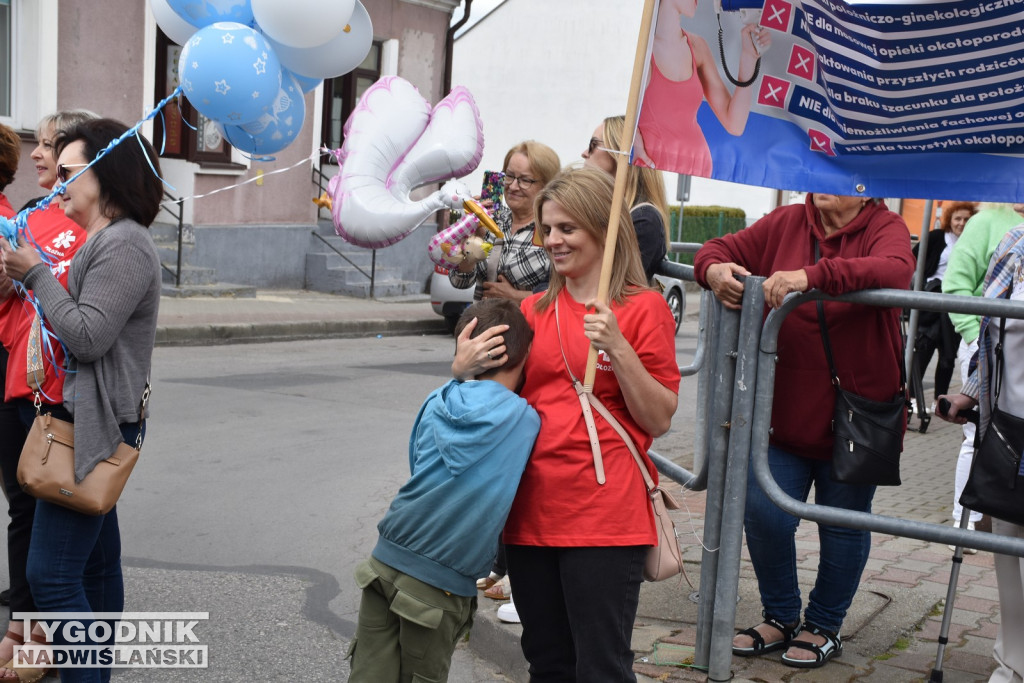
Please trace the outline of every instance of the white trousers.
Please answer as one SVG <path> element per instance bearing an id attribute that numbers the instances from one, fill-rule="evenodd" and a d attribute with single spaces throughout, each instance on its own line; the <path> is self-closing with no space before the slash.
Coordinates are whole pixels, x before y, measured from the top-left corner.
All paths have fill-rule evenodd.
<path id="1" fill-rule="evenodd" d="M 1024 559 L 1013 556 L 995 554 L 994 559 L 1000 605 L 1000 625 L 993 652 L 998 666 L 989 679 L 989 683 L 1022 683 L 1024 679 Z M 994 518 L 992 518 L 992 533 L 1019 538 L 1024 538 L 1024 527 Z"/>
<path id="2" fill-rule="evenodd" d="M 959 451 L 956 468 L 952 519 L 955 524 L 959 523 L 962 513 L 962 507 L 959 500 L 969 475 L 974 453 L 974 445 L 976 426 L 969 422 L 963 425 L 963 432 L 964 438 Z M 960 367 L 962 384 L 967 382 L 969 374 L 969 364 L 972 357 L 978 348 L 977 339 L 969 345 L 961 340 L 958 351 L 957 360 Z M 970 520 L 976 523 L 981 520 L 982 514 L 971 510 Z"/>

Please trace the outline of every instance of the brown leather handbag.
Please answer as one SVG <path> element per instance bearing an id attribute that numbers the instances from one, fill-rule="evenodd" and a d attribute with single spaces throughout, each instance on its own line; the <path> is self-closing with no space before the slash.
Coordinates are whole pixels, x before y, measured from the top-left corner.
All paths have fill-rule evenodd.
<path id="1" fill-rule="evenodd" d="M 42 413 L 39 376 L 43 369 L 38 333 L 33 330 L 28 347 L 28 384 L 33 389 L 36 415 L 22 450 L 17 471 L 17 479 L 22 488 L 33 497 L 66 507 L 86 515 L 103 515 L 110 511 L 117 502 L 138 459 L 142 441 L 142 422 L 151 390 L 148 378 L 139 409 L 139 433 L 134 446 L 122 442 L 110 457 L 102 461 L 80 482 L 75 481 L 74 458 L 74 424 L 54 417 L 51 413 Z"/>

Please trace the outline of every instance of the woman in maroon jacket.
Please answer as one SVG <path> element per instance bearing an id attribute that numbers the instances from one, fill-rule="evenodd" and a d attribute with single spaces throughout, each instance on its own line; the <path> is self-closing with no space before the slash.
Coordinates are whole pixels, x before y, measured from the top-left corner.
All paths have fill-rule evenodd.
<path id="1" fill-rule="evenodd" d="M 831 295 L 870 288 L 907 288 L 914 270 L 908 229 L 900 216 L 889 211 L 881 201 L 864 197 L 809 194 L 804 205 L 782 206 L 743 231 L 707 242 L 694 259 L 696 278 L 729 308 L 739 308 L 744 285 L 733 274 L 765 276 L 763 287 L 768 306 L 779 307 L 787 293 L 817 289 Z M 856 591 L 870 548 L 870 532 L 819 524 L 821 557 L 816 580 L 801 621 L 801 601 L 796 572 L 795 533 L 799 520 L 771 504 L 751 474 L 748 484 L 745 518 L 746 540 L 760 589 L 766 621 L 735 636 L 732 651 L 742 657 L 786 649 L 781 661 L 792 666 L 813 669 L 842 653 L 840 628 Z M 791 497 L 806 501 L 813 483 L 818 504 L 869 512 L 875 487 L 836 483 L 829 478 L 832 447 L 831 418 L 835 399 L 815 306 L 804 305 L 788 315 L 779 333 L 776 378 L 768 459 L 774 479 Z M 873 400 L 890 400 L 899 389 L 902 342 L 897 310 L 826 301 L 824 308 L 837 371 L 842 387 Z M 815 259 L 816 242 L 821 256 Z"/>

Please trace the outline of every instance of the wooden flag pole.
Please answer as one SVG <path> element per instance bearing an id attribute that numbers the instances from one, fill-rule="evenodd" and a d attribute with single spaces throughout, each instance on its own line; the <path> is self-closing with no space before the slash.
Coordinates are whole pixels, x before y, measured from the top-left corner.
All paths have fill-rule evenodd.
<path id="1" fill-rule="evenodd" d="M 616 159 L 616 171 L 611 211 L 605 245 L 597 297 L 598 301 L 608 304 L 608 296 L 619 226 L 619 218 L 625 193 L 626 178 L 632 145 L 632 135 L 635 131 L 642 79 L 653 20 L 655 0 L 645 0 L 628 99 L 623 133 Z M 589 350 L 584 381 L 584 390 L 592 393 L 596 372 L 597 350 L 592 343 Z"/>

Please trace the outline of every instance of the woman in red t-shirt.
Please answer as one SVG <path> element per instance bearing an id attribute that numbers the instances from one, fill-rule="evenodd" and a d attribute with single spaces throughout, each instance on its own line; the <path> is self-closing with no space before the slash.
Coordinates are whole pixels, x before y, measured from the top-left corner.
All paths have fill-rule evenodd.
<path id="1" fill-rule="evenodd" d="M 0 340 L 4 347 L 4 414 L 15 415 L 17 419 L 0 422 L 0 440 L 5 445 L 0 451 L 0 468 L 10 519 L 7 538 L 10 581 L 10 612 L 37 612 L 26 578 L 26 565 L 36 500 L 19 487 L 16 475 L 20 453 L 35 413 L 33 392 L 26 380 L 27 367 L 26 354 L 35 312 L 29 304 L 16 295 L 0 301 Z M 26 219 L 31 240 L 51 258 L 51 268 L 66 289 L 68 268 L 73 255 L 85 241 L 85 231 L 66 216 L 56 200 L 45 208 L 32 211 Z M 54 141 L 58 134 L 80 123 L 97 117 L 94 113 L 84 110 L 70 110 L 47 115 L 40 121 L 36 133 L 37 146 L 31 152 L 39 186 L 49 194 L 56 182 L 57 161 L 54 155 Z M 51 343 L 52 353 L 44 353 L 44 372 L 37 378 L 41 385 L 40 399 L 45 411 L 65 420 L 70 417 L 63 407 L 64 355 L 58 342 Z M 11 620 L 0 645 L 0 680 L 20 680 L 10 664 L 16 646 L 24 641 L 24 621 Z M 50 333 L 49 324 L 43 319 L 43 333 Z M 31 675 L 22 667 L 21 677 L 24 681 Z"/>
<path id="2" fill-rule="evenodd" d="M 544 188 L 535 203 L 536 222 L 553 267 L 548 291 L 526 299 L 521 306 L 535 334 L 521 393 L 539 413 L 542 425 L 504 530 L 509 572 L 523 629 L 522 644 L 533 680 L 634 681 L 630 643 L 646 550 L 657 541 L 653 516 L 642 477 L 622 438 L 602 418 L 595 418 L 606 481 L 599 484 L 589 436 L 572 378 L 584 378 L 590 345 L 599 350 L 593 392 L 628 432 L 643 455 L 655 437 L 667 431 L 676 408 L 680 376 L 675 356 L 674 321 L 662 297 L 647 287 L 627 206 L 619 207 L 620 229 L 615 247 L 607 305 L 597 300 L 608 220 L 612 207 L 612 179 L 600 170 L 585 168 L 563 172 Z M 468 377 L 505 362 L 500 325 L 470 340 L 473 324 L 459 337 L 453 371 L 456 377 Z M 645 465 L 655 482 L 659 475 L 645 455 Z"/>

